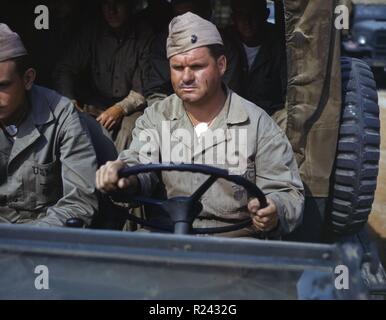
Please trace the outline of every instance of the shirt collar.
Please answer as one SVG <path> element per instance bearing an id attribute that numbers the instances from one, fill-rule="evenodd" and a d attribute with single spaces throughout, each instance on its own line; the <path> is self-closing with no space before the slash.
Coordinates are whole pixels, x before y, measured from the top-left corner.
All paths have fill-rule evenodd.
<path id="1" fill-rule="evenodd" d="M 249 118 L 247 113 L 242 103 L 238 103 L 239 98 L 231 89 L 224 85 L 227 97 L 224 106 L 227 110 L 226 121 L 227 124 L 238 124 L 246 122 Z M 184 108 L 182 100 L 178 96 L 174 94 L 171 98 L 171 102 L 168 107 L 164 111 L 164 116 L 169 120 L 178 120 L 182 118 L 186 112 Z"/>
<path id="2" fill-rule="evenodd" d="M 43 94 L 42 91 L 44 89 L 38 86 L 34 85 L 28 94 L 28 97 L 31 107 L 32 118 L 35 125 L 38 126 L 46 124 L 54 120 L 55 119 L 54 115 L 52 111 L 52 107 L 56 105 L 59 101 L 61 96 L 54 91 L 48 90 L 48 94 Z"/>

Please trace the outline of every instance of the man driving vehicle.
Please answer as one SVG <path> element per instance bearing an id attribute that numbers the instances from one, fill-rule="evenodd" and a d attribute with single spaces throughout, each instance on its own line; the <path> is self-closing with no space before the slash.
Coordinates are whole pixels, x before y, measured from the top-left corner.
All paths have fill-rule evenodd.
<path id="1" fill-rule="evenodd" d="M 141 174 L 127 178 L 120 178 L 118 172 L 122 167 L 148 163 L 165 162 L 205 163 L 241 175 L 258 186 L 267 197 L 268 206 L 262 209 L 258 200 L 249 198 L 247 192 L 241 187 L 221 179 L 215 182 L 201 198 L 203 210 L 193 224 L 194 228 L 221 227 L 235 224 L 251 216 L 254 224 L 241 230 L 223 234 L 224 236 L 261 238 L 262 235 L 281 236 L 294 230 L 301 223 L 304 200 L 303 187 L 291 147 L 284 133 L 264 111 L 252 103 L 240 97 L 224 85 L 222 79 L 227 65 L 222 39 L 215 25 L 191 12 L 173 18 L 169 26 L 169 34 L 167 42 L 167 56 L 170 62 L 171 78 L 175 94 L 147 108 L 143 116 L 138 119 L 133 134 L 133 141 L 129 149 L 122 152 L 117 161 L 109 162 L 97 172 L 96 185 L 99 190 L 109 193 L 123 188 L 133 194 L 150 195 L 162 181 L 168 197 L 191 195 L 206 179 L 204 174 L 165 172 L 160 176 L 151 173 Z M 208 154 L 216 154 L 217 157 L 209 157 L 211 161 L 202 161 Z"/>

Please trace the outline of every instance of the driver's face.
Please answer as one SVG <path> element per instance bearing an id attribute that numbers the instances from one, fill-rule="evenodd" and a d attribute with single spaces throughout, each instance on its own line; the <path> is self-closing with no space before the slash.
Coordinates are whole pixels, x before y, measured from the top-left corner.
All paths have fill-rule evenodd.
<path id="1" fill-rule="evenodd" d="M 213 96 L 216 91 L 221 85 L 221 78 L 225 71 L 226 67 L 226 61 L 225 56 L 221 56 L 217 61 L 211 56 L 208 47 L 200 47 L 174 56 L 170 58 L 171 78 L 172 83 L 175 93 L 185 102 L 191 104 L 199 104 L 205 101 L 209 98 Z"/>

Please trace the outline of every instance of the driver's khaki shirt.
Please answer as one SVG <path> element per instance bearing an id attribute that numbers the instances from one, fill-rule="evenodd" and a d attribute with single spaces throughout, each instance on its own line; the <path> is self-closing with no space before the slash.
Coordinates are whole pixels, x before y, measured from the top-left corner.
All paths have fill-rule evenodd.
<path id="1" fill-rule="evenodd" d="M 185 110 L 181 99 L 174 94 L 146 109 L 144 115 L 137 120 L 133 135 L 133 141 L 129 149 L 122 152 L 118 157 L 129 165 L 163 162 L 188 163 L 200 163 L 231 170 L 231 174 L 239 174 L 256 184 L 268 198 L 272 199 L 278 208 L 280 227 L 274 232 L 281 235 L 291 232 L 301 222 L 304 203 L 303 187 L 291 146 L 285 135 L 272 119 L 260 108 L 227 89 L 227 99 L 224 107 L 211 125 L 211 132 L 217 132 L 216 139 L 208 139 L 209 130 L 204 136 L 204 140 L 199 140 L 194 132 L 194 128 Z M 195 220 L 194 227 L 214 227 L 228 225 L 250 217 L 246 207 L 249 196 L 244 188 L 224 180 L 218 180 L 202 197 L 203 210 L 198 219 Z M 163 172 L 162 179 L 168 197 L 185 196 L 191 195 L 208 177 L 204 175 L 187 172 Z M 145 196 L 153 193 L 160 181 L 155 174 L 140 174 L 141 191 Z M 258 236 L 254 228 L 250 226 L 236 236 Z"/>

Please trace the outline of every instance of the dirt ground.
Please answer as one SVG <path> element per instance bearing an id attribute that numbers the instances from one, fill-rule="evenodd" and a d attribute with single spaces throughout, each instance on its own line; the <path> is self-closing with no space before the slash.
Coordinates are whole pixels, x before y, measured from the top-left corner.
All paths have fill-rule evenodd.
<path id="1" fill-rule="evenodd" d="M 376 194 L 372 212 L 369 219 L 369 223 L 372 230 L 372 237 L 376 240 L 383 265 L 386 266 L 386 89 L 380 90 L 379 91 L 380 119 L 381 117 L 381 151 L 380 166 Z"/>

